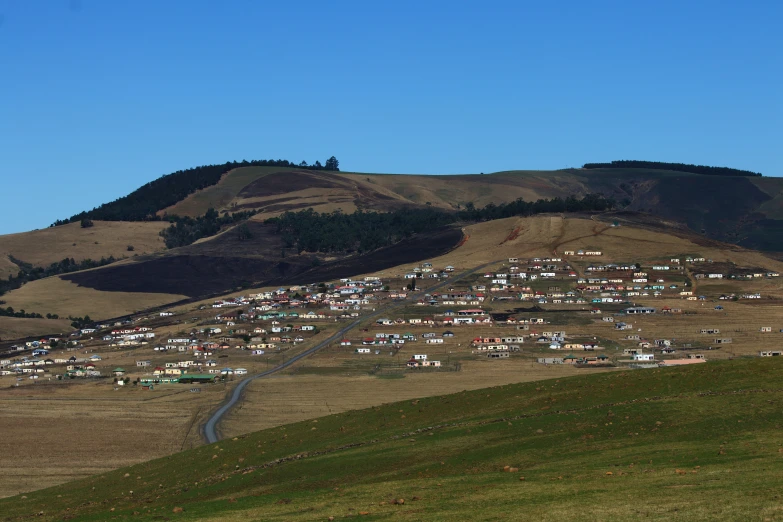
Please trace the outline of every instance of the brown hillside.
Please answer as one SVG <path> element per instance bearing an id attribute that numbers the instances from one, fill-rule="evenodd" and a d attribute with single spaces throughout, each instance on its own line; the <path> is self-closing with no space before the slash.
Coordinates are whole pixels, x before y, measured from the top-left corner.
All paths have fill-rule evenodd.
<path id="1" fill-rule="evenodd" d="M 77 223 L 16 234 L 0 235 L 0 258 L 7 260 L 10 255 L 22 261 L 38 266 L 43 266 L 60 261 L 65 258 L 74 258 L 77 262 L 89 258 L 97 261 L 102 257 L 114 256 L 115 258 L 130 257 L 136 254 L 154 253 L 164 250 L 165 246 L 159 232 L 169 224 L 161 222 L 119 222 L 95 221 L 93 227 L 83 228 Z M 0 261 L 0 271 L 8 266 L 4 261 Z M 127 251 L 129 244 L 135 248 L 132 252 Z"/>
<path id="2" fill-rule="evenodd" d="M 16 310 L 24 309 L 29 312 L 35 312 L 44 315 L 48 313 L 57 314 L 62 317 L 88 315 L 95 320 L 115 317 L 156 306 L 181 300 L 187 296 L 158 293 L 130 292 L 105 292 L 82 287 L 55 276 L 30 282 L 18 289 L 5 294 L 1 299 Z M 45 327 L 41 333 L 48 333 Z M 80 272 L 87 273 L 91 271 Z"/>
<path id="3" fill-rule="evenodd" d="M 66 319 L 28 319 L 8 317 L 0 317 L 0 340 L 26 338 L 26 337 L 50 334 L 65 334 L 71 331 L 70 320 Z"/>
<path id="4" fill-rule="evenodd" d="M 15 275 L 19 272 L 18 266 L 12 262 L 7 255 L 0 255 L 0 278 L 6 279 L 10 276 Z"/>

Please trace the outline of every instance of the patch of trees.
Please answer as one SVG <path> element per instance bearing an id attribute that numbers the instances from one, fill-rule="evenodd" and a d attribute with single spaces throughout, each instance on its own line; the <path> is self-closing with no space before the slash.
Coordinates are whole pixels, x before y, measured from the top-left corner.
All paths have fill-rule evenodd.
<path id="1" fill-rule="evenodd" d="M 66 219 L 56 221 L 52 227 L 74 222 L 81 222 L 83 227 L 91 220 L 124 221 L 155 221 L 163 219 L 155 214 L 160 211 L 175 204 L 194 192 L 216 184 L 226 172 L 236 168 L 254 166 L 291 167 L 312 170 L 339 170 L 339 161 L 333 156 L 323 165 L 318 161 L 311 165 L 304 161 L 298 164 L 285 160 L 272 160 L 234 161 L 219 165 L 206 165 L 178 171 L 161 177 L 146 184 L 129 194 L 114 201 L 103 204 L 89 211 L 82 212 Z"/>
<path id="2" fill-rule="evenodd" d="M 366 252 L 392 244 L 420 232 L 455 222 L 456 218 L 455 214 L 433 209 L 413 209 L 383 213 L 359 211 L 347 215 L 339 211 L 321 214 L 308 209 L 297 212 L 287 212 L 280 216 L 266 221 L 276 226 L 276 232 L 281 235 L 286 248 L 296 247 L 297 251 L 320 252 Z"/>
<path id="3" fill-rule="evenodd" d="M 596 211 L 601 212 L 614 209 L 617 205 L 614 199 L 597 194 L 587 194 L 580 199 L 574 196 L 570 196 L 564 199 L 558 197 L 550 199 L 540 199 L 534 202 L 530 202 L 519 199 L 508 203 L 497 205 L 491 203 L 482 208 L 475 208 L 472 203 L 468 203 L 465 208 L 457 213 L 460 220 L 478 222 L 517 216 L 530 216 L 543 213 L 586 212 Z"/>
<path id="4" fill-rule="evenodd" d="M 98 260 L 86 259 L 77 263 L 73 258 L 66 258 L 58 262 L 53 263 L 46 267 L 36 267 L 31 264 L 9 256 L 9 259 L 19 267 L 19 272 L 15 275 L 9 275 L 8 280 L 0 280 L 0 296 L 12 290 L 20 288 L 25 283 L 43 278 L 87 269 L 100 267 L 114 262 L 116 259 L 112 256 Z"/>
<path id="5" fill-rule="evenodd" d="M 707 175 L 730 176 L 746 176 L 761 177 L 761 173 L 724 167 L 717 167 L 676 163 L 656 162 L 632 160 L 617 160 L 610 163 L 587 163 L 582 166 L 586 169 L 611 168 L 638 168 L 675 171 Z"/>
<path id="6" fill-rule="evenodd" d="M 23 310 L 15 311 L 11 306 L 6 308 L 0 308 L 0 316 L 8 317 L 23 318 L 43 318 L 42 314 L 36 313 L 28 313 Z M 51 314 L 47 314 L 48 317 Z"/>
<path id="7" fill-rule="evenodd" d="M 354 252 L 363 253 L 394 244 L 415 234 L 458 222 L 479 222 L 515 216 L 528 216 L 541 213 L 552 213 L 611 210 L 616 206 L 615 202 L 600 195 L 589 194 L 581 198 L 571 197 L 564 199 L 558 198 L 528 202 L 521 200 L 499 205 L 491 204 L 479 209 L 469 202 L 465 209 L 455 212 L 431 208 L 397 210 L 385 213 L 358 211 L 351 214 L 336 212 L 320 214 L 311 209 L 295 212 L 287 212 L 275 218 L 268 219 L 266 223 L 275 225 L 277 234 L 281 235 L 286 248 L 294 248 L 298 251 L 317 252 Z"/>
<path id="8" fill-rule="evenodd" d="M 173 222 L 171 226 L 161 231 L 160 234 L 167 248 L 175 248 L 191 244 L 199 239 L 217 234 L 224 226 L 231 225 L 245 220 L 255 214 L 257 211 L 246 211 L 220 216 L 216 210 L 210 208 L 204 215 L 196 218 L 174 216 L 169 218 Z M 245 227 L 245 239 L 250 239 L 249 230 Z M 239 230 L 241 240 L 244 231 Z"/>
<path id="9" fill-rule="evenodd" d="M 75 329 L 81 329 L 92 325 L 93 322 L 88 314 L 83 317 L 77 317 L 69 316 L 68 319 L 71 320 L 71 326 Z"/>

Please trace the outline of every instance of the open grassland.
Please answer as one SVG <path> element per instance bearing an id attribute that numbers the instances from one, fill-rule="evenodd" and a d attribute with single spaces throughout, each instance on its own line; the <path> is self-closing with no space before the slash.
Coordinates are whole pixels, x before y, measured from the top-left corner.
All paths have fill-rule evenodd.
<path id="1" fill-rule="evenodd" d="M 9 276 L 13 276 L 17 275 L 19 271 L 19 266 L 13 263 L 10 259 L 7 254 L 3 255 L 0 255 L 0 278 L 4 279 L 8 279 Z"/>
<path id="2" fill-rule="evenodd" d="M 670 234 L 636 227 L 611 227 L 605 223 L 584 217 L 564 217 L 560 215 L 541 215 L 528 218 L 509 218 L 471 225 L 464 228 L 467 239 L 457 248 L 445 255 L 427 260 L 437 267 L 452 265 L 458 268 L 469 268 L 495 261 L 500 265 L 510 257 L 518 257 L 523 260 L 529 257 L 557 255 L 574 264 L 577 269 L 583 268 L 589 264 L 643 262 L 659 261 L 667 263 L 672 256 L 699 255 L 717 262 L 731 262 L 741 266 L 759 266 L 772 270 L 783 271 L 783 263 L 759 252 L 731 245 L 713 242 L 697 243 L 688 238 L 678 236 L 676 232 Z M 563 250 L 595 249 L 603 251 L 603 256 L 597 257 L 563 256 Z M 401 274 L 409 270 L 411 266 L 402 266 L 397 270 L 389 270 L 379 273 L 386 275 Z"/>
<path id="3" fill-rule="evenodd" d="M 31 282 L 3 296 L 3 300 L 10 306 L 17 310 L 25 309 L 30 312 L 57 314 L 62 317 L 87 315 L 96 320 L 121 316 L 152 307 L 181 300 L 187 297 L 182 295 L 155 293 L 111 292 L 100 291 L 79 286 L 55 276 Z"/>
<path id="4" fill-rule="evenodd" d="M 375 406 L 397 401 L 452 393 L 495 385 L 507 384 L 574 375 L 581 371 L 568 365 L 550 366 L 546 367 L 521 358 L 498 361 L 476 360 L 464 362 L 462 372 L 443 371 L 437 372 L 411 371 L 388 378 L 368 375 L 366 361 L 374 359 L 360 355 L 320 354 L 298 366 L 293 375 L 284 375 L 254 381 L 247 389 L 241 405 L 231 413 L 221 425 L 221 432 L 228 437 L 326 415 Z M 346 361 L 358 363 L 353 369 Z M 427 353 L 426 348 L 415 352 Z M 388 362 L 378 357 L 377 362 Z"/>
<path id="5" fill-rule="evenodd" d="M 210 207 L 220 210 L 260 209 L 262 218 L 270 217 L 286 210 L 295 210 L 311 207 L 320 212 L 329 212 L 338 208 L 345 212 L 351 212 L 357 208 L 357 202 L 364 207 L 371 202 L 377 204 L 370 208 L 382 210 L 384 201 L 396 204 L 432 205 L 443 208 L 455 208 L 468 202 L 481 206 L 491 203 L 508 202 L 521 197 L 528 200 L 561 196 L 565 191 L 572 195 L 590 192 L 583 179 L 566 172 L 525 171 L 505 172 L 488 175 L 450 175 L 446 176 L 375 174 L 311 171 L 292 168 L 270 167 L 241 167 L 226 173 L 217 184 L 192 194 L 180 202 L 160 212 L 194 217 L 203 214 Z M 284 188 L 277 188 L 277 175 L 289 184 Z M 274 174 L 268 182 L 261 179 Z"/>
<path id="6" fill-rule="evenodd" d="M 606 373 L 503 386 L 400 402 L 279 427 L 0 502 L 5 520 L 19 520 L 40 513 L 39 519 L 119 520 L 167 518 L 181 520 L 320 520 L 364 515 L 367 520 L 607 520 L 780 520 L 783 515 L 779 491 L 783 481 L 781 424 L 783 392 L 779 385 L 783 361 L 755 359 L 710 363 L 693 367 Z"/>
<path id="7" fill-rule="evenodd" d="M 66 319 L 32 319 L 8 317 L 0 317 L 0 340 L 11 339 L 16 339 L 46 334 L 51 334 L 66 333 L 71 331 L 70 321 Z"/>
<path id="8" fill-rule="evenodd" d="M 94 226 L 87 228 L 81 228 L 80 223 L 75 223 L 23 233 L 0 235 L 0 258 L 7 258 L 9 254 L 22 261 L 38 266 L 45 266 L 66 258 L 73 258 L 76 262 L 89 258 L 97 261 L 102 257 L 114 256 L 116 258 L 128 257 L 165 250 L 165 245 L 158 233 L 169 224 L 162 222 L 130 222 L 94 221 Z M 134 250 L 128 252 L 128 246 L 132 246 Z"/>
<path id="9" fill-rule="evenodd" d="M 166 214 L 195 217 L 203 214 L 210 208 L 221 210 L 229 208 L 232 201 L 246 185 L 263 177 L 272 172 L 289 171 L 293 169 L 273 167 L 242 167 L 227 172 L 217 184 L 194 193 L 172 206 L 159 213 L 161 215 Z"/>
<path id="10" fill-rule="evenodd" d="M 16 388 L 9 386 L 13 379 L 1 378 L 0 407 L 4 413 L 0 452 L 3 456 L 0 465 L 0 497 L 62 483 L 131 464 L 174 453 L 198 443 L 196 416 L 206 411 L 224 396 L 223 386 L 202 386 L 202 393 L 192 394 L 186 386 L 166 390 L 146 391 L 129 387 L 114 391 L 111 381 L 55 383 L 54 379 Z"/>
<path id="11" fill-rule="evenodd" d="M 565 192 L 572 194 L 580 194 L 588 191 L 584 183 L 572 174 L 547 171 L 516 171 L 495 173 L 490 175 L 446 175 L 442 176 L 379 174 L 340 173 L 341 176 L 363 181 L 373 187 L 379 187 L 403 197 L 413 203 L 422 204 L 431 203 L 434 207 L 453 208 L 472 202 L 477 206 L 483 206 L 489 203 L 507 202 L 522 198 L 528 201 L 557 196 Z"/>

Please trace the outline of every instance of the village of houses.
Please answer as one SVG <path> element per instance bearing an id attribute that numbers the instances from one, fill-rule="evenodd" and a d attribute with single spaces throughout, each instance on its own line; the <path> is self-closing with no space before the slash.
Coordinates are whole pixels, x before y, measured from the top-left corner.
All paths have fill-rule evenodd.
<path id="1" fill-rule="evenodd" d="M 781 297 L 758 290 L 780 276 L 777 272 L 718 263 L 696 256 L 672 257 L 655 261 L 602 262 L 605 253 L 597 250 L 572 250 L 555 257 L 503 259 L 491 270 L 474 273 L 449 285 L 449 281 L 464 270 L 453 266 L 436 267 L 427 262 L 403 271 L 324 283 L 264 290 L 180 309 L 130 317 L 122 320 L 92 325 L 65 336 L 17 342 L 0 355 L 0 382 L 13 387 L 78 380 L 103 382 L 117 389 L 153 390 L 167 386 L 206 384 L 243 378 L 274 366 L 334 335 L 345 325 L 368 316 L 367 320 L 311 357 L 311 364 L 319 364 L 327 353 L 331 363 L 369 372 L 439 372 L 470 371 L 471 364 L 533 364 L 545 369 L 553 365 L 570 365 L 590 371 L 703 363 L 708 360 L 741 356 L 779 356 L 783 351 L 783 313 L 757 313 L 761 306 L 779 306 Z M 442 288 L 428 293 L 427 288 L 445 282 Z"/>

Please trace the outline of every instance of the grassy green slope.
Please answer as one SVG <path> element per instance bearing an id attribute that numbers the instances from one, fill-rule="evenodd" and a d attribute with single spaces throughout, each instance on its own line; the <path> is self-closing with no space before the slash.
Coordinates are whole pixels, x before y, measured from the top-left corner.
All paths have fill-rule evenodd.
<path id="1" fill-rule="evenodd" d="M 163 519 L 184 520 L 321 520 L 356 515 L 368 520 L 602 520 L 612 518 L 620 520 L 779 520 L 783 514 L 779 488 L 783 485 L 783 446 L 780 378 L 783 359 L 758 359 L 710 363 L 687 367 L 585 375 L 573 378 L 491 388 L 382 406 L 267 430 L 85 480 L 0 501 L 4 520 L 20 520 L 43 510 L 43 519 L 116 520 Z M 118 440 L 132 436 L 132 427 L 118 426 Z M 518 472 L 502 472 L 504 465 L 520 468 Z"/>

